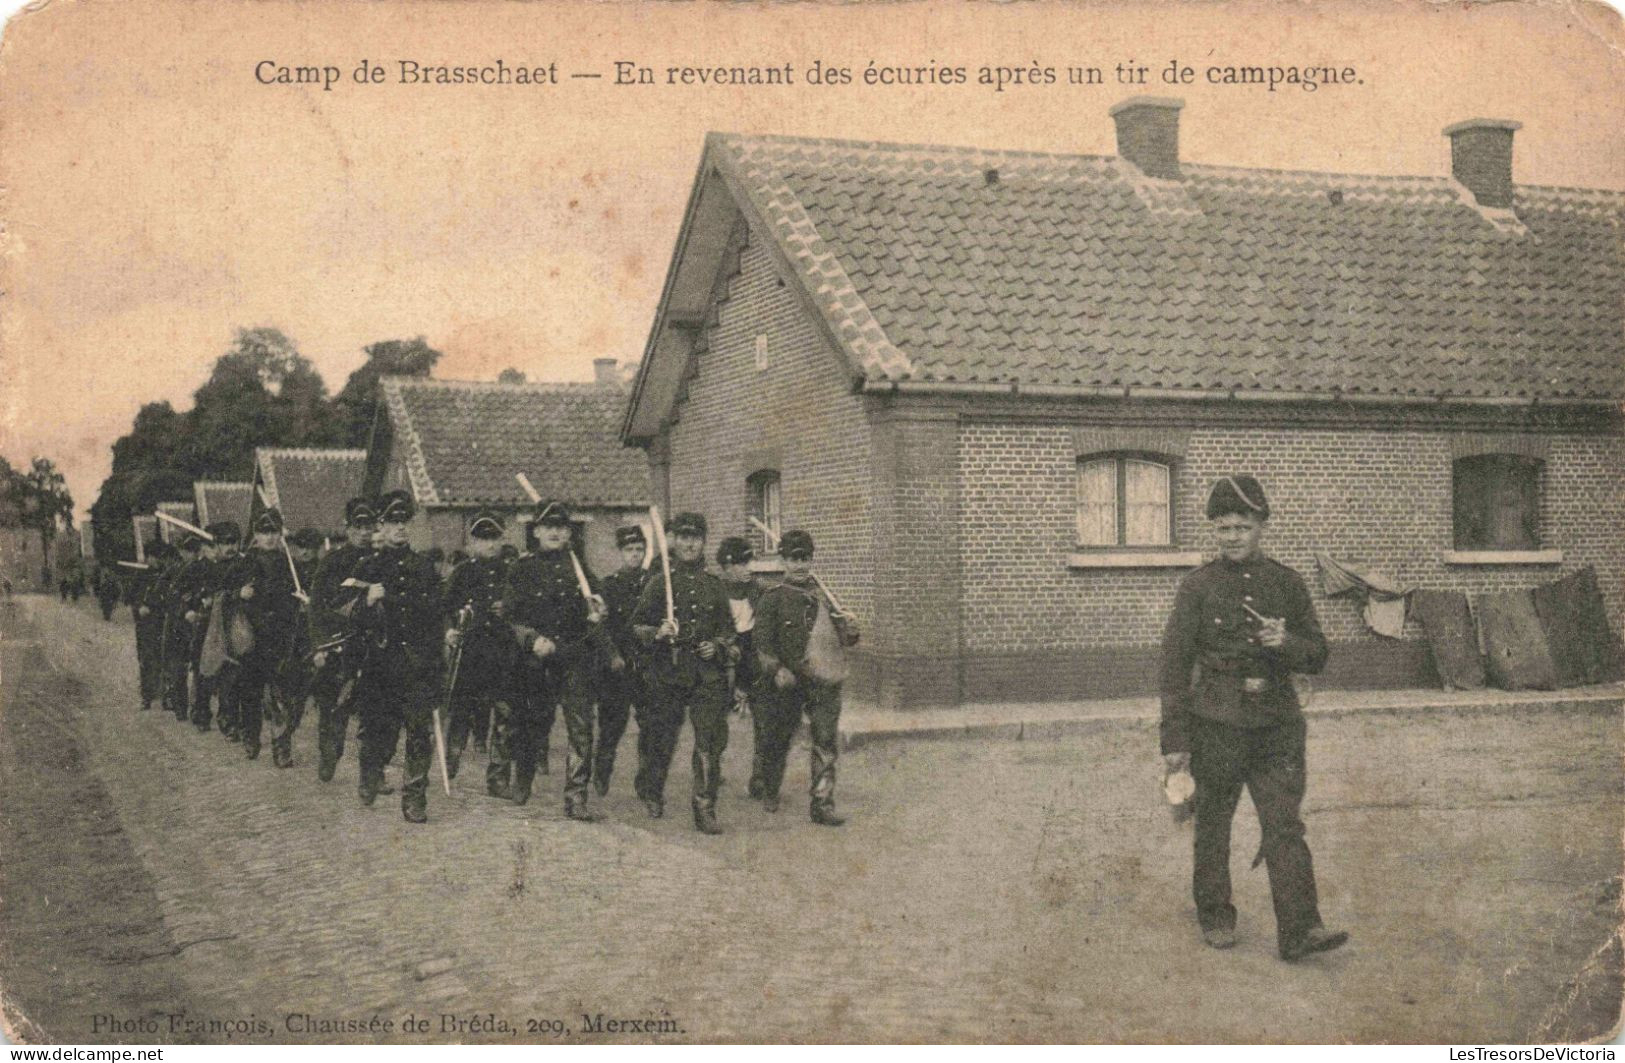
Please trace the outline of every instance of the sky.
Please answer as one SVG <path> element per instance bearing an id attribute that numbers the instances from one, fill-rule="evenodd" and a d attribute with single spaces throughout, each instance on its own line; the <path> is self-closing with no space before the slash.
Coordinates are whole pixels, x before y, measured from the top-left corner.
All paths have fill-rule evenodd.
<path id="1" fill-rule="evenodd" d="M 167 399 L 183 410 L 238 327 L 275 326 L 288 334 L 336 392 L 370 341 L 421 335 L 445 353 L 437 377 L 488 380 L 510 365 L 536 379 L 590 380 L 593 358 L 640 359 L 707 130 L 719 130 L 1114 155 L 1110 105 L 1138 93 L 1182 97 L 1181 156 L 1202 163 L 1361 173 L 1447 175 L 1445 125 L 1472 116 L 1519 119 L 1513 175 L 1518 182 L 1625 189 L 1625 71 L 1619 15 L 1602 5 L 1383 3 L 901 3 L 874 5 L 604 2 L 54 0 L 11 19 L 0 42 L 0 282 L 0 454 L 17 464 L 48 455 L 64 470 L 82 513 L 112 465 L 110 447 L 144 402 Z M 617 60 L 653 68 L 792 64 L 794 86 L 614 85 Z M 1354 66 L 1359 83 L 1306 90 L 1206 85 L 1206 67 L 1227 64 Z M 399 85 L 399 62 L 481 66 L 501 57 L 510 65 L 556 66 L 558 85 Z M 970 86 L 864 86 L 870 60 L 879 66 L 966 65 Z M 991 89 L 973 84 L 978 66 L 1052 66 L 1060 84 Z M 256 76 L 299 65 L 338 69 L 335 85 L 262 84 Z M 852 85 L 806 85 L 813 60 L 852 69 Z M 1067 86 L 1066 66 L 1101 66 L 1106 85 Z M 1194 69 L 1194 83 L 1170 87 L 1157 76 L 1172 58 Z M 1148 66 L 1146 85 L 1117 84 L 1117 63 Z M 352 74 L 363 59 L 384 68 L 384 84 L 357 84 Z"/>

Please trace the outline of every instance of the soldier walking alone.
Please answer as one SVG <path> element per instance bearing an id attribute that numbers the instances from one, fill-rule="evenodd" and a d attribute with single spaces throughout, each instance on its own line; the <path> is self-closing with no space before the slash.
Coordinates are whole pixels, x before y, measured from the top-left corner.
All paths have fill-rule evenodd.
<path id="1" fill-rule="evenodd" d="M 1327 930 L 1321 922 L 1313 867 L 1299 812 L 1305 791 L 1305 720 L 1291 680 L 1292 673 L 1319 673 L 1329 652 L 1306 586 L 1297 572 L 1264 556 L 1258 548 L 1271 512 L 1261 484 L 1251 476 L 1233 475 L 1216 482 L 1205 510 L 1219 545 L 1219 557 L 1182 579 L 1162 643 L 1161 748 L 1168 771 L 1189 769 L 1196 783 L 1193 892 L 1204 941 L 1221 950 L 1235 945 L 1236 911 L 1231 902 L 1230 845 L 1232 820 L 1243 786 L 1250 791 L 1262 829 L 1262 857 L 1268 867 L 1280 958 L 1291 961 L 1345 944 L 1348 934 Z"/>

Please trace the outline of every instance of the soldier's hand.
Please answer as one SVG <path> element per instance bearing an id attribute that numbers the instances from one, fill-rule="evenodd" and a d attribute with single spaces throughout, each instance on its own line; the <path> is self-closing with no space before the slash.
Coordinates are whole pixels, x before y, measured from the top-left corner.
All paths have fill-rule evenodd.
<path id="1" fill-rule="evenodd" d="M 367 605 L 372 605 L 382 600 L 385 596 L 385 587 L 381 584 L 371 584 L 368 589 L 366 599 Z"/>
<path id="2" fill-rule="evenodd" d="M 703 660 L 711 660 L 716 657 L 717 650 L 717 646 L 715 642 L 706 640 L 698 643 L 696 649 L 698 656 Z"/>
<path id="3" fill-rule="evenodd" d="M 143 605 L 138 607 L 138 615 L 144 617 L 150 615 L 151 611 L 149 607 Z"/>
<path id="4" fill-rule="evenodd" d="M 556 644 L 550 639 L 545 636 L 538 636 L 532 646 L 532 651 L 537 658 L 544 658 L 555 652 L 556 648 Z"/>
<path id="5" fill-rule="evenodd" d="M 189 624 L 198 622 L 198 613 L 189 609 L 184 613 L 184 618 Z"/>
<path id="6" fill-rule="evenodd" d="M 491 609 L 492 614 L 498 618 L 502 618 L 505 613 L 505 601 L 498 599 L 492 602 Z"/>
<path id="7" fill-rule="evenodd" d="M 314 653 L 313 660 L 313 667 L 318 670 L 324 668 L 327 661 L 327 655 L 325 651 Z"/>
<path id="8" fill-rule="evenodd" d="M 1166 770 L 1171 773 L 1187 770 L 1189 767 L 1191 756 L 1189 752 L 1167 753 L 1163 757 Z"/>
<path id="9" fill-rule="evenodd" d="M 448 648 L 456 648 L 460 643 L 462 639 L 462 632 L 456 628 L 449 628 L 445 633 L 445 642 Z"/>
<path id="10" fill-rule="evenodd" d="M 239 591 L 239 597 L 243 600 L 250 600 L 255 596 L 254 588 L 250 585 L 244 585 Z"/>
<path id="11" fill-rule="evenodd" d="M 744 717 L 750 715 L 750 701 L 748 692 L 741 688 L 734 690 L 734 702 L 733 711 L 735 716 Z"/>
<path id="12" fill-rule="evenodd" d="M 657 630 L 656 638 L 669 641 L 675 639 L 679 632 L 677 622 L 673 619 L 668 619 L 663 621 Z"/>
<path id="13" fill-rule="evenodd" d="M 793 672 L 780 665 L 774 676 L 774 683 L 777 688 L 781 690 L 788 689 L 796 684 L 796 678 Z"/>
<path id="14" fill-rule="evenodd" d="M 293 596 L 303 604 L 308 605 L 310 601 L 309 595 L 301 591 L 294 591 Z"/>
<path id="15" fill-rule="evenodd" d="M 609 665 L 611 672 L 615 673 L 619 673 L 624 671 L 626 667 L 626 662 L 625 658 L 618 654 L 611 657 Z"/>
<path id="16" fill-rule="evenodd" d="M 593 595 L 588 601 L 588 622 L 596 624 L 601 622 L 607 617 L 608 611 L 607 605 L 601 596 Z"/>
<path id="17" fill-rule="evenodd" d="M 1260 644 L 1268 648 L 1279 648 L 1284 644 L 1286 637 L 1285 618 L 1269 618 L 1264 621 L 1260 629 L 1258 636 Z"/>

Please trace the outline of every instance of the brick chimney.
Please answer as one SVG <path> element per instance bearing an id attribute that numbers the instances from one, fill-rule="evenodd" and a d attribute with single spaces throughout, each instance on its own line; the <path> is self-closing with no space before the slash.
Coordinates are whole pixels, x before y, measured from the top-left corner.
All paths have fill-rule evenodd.
<path id="1" fill-rule="evenodd" d="M 1181 179 L 1178 144 L 1178 120 L 1183 101 L 1177 98 L 1135 96 L 1117 104 L 1108 111 L 1115 122 L 1118 154 L 1149 177 L 1173 180 Z"/>
<path id="2" fill-rule="evenodd" d="M 1478 118 L 1459 122 L 1446 127 L 1442 132 L 1451 139 L 1453 177 L 1471 191 L 1481 207 L 1509 209 L 1513 206 L 1512 155 L 1514 132 L 1522 127 L 1520 122 L 1506 120 Z"/>
<path id="3" fill-rule="evenodd" d="M 617 358 L 597 358 L 593 361 L 595 384 L 601 387 L 620 387 L 622 382 L 618 367 Z"/>

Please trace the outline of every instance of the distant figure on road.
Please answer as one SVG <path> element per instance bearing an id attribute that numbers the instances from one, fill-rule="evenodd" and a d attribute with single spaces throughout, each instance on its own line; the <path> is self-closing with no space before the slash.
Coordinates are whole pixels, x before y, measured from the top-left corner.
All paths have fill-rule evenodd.
<path id="1" fill-rule="evenodd" d="M 1348 934 L 1326 930 L 1321 921 L 1311 857 L 1299 812 L 1305 791 L 1305 720 L 1291 680 L 1292 673 L 1319 673 L 1329 653 L 1305 583 L 1297 572 L 1266 557 L 1258 549 L 1271 512 L 1261 484 L 1249 475 L 1220 478 L 1212 490 L 1205 510 L 1219 544 L 1219 557 L 1188 575 L 1180 585 L 1163 641 L 1161 691 L 1161 750 L 1169 773 L 1188 768 L 1196 782 L 1193 889 L 1205 943 L 1220 950 L 1235 945 L 1236 911 L 1231 902 L 1230 857 L 1231 824 L 1243 786 L 1250 791 L 1263 831 L 1261 858 L 1267 863 L 1281 958 L 1290 961 L 1343 945 Z"/>

